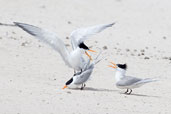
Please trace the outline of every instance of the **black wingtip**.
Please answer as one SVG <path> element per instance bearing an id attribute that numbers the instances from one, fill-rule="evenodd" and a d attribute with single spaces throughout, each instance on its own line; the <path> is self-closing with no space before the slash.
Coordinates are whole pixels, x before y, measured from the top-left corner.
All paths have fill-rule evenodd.
<path id="1" fill-rule="evenodd" d="M 34 36 L 36 36 L 36 34 L 27 28 L 29 27 L 33 27 L 37 28 L 39 27 L 35 27 L 35 26 L 24 23 L 17 22 L 13 22 L 14 24 L 22 29 L 28 33 Z"/>
<path id="2" fill-rule="evenodd" d="M 114 22 L 108 25 L 107 26 L 107 27 L 111 27 L 117 23 Z"/>
<path id="3" fill-rule="evenodd" d="M 30 25 L 28 24 L 17 22 L 13 22 L 15 25 L 20 27 L 23 28 L 23 25 Z"/>
<path id="4" fill-rule="evenodd" d="M 12 22 L 16 25 L 17 25 L 18 22 Z"/>
<path id="5" fill-rule="evenodd" d="M 17 22 L 13 22 L 14 24 L 15 25 L 23 29 L 25 27 L 21 26 L 25 24 L 23 23 Z"/>
<path id="6" fill-rule="evenodd" d="M 113 23 L 111 23 L 112 26 L 116 24 L 114 21 Z"/>
<path id="7" fill-rule="evenodd" d="M 16 22 L 12 22 L 14 23 L 14 25 L 18 26 L 22 23 Z"/>

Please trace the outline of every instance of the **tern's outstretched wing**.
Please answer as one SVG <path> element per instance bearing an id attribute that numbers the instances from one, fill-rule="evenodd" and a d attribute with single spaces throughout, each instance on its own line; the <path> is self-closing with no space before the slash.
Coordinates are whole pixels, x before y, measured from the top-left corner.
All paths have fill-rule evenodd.
<path id="1" fill-rule="evenodd" d="M 100 32 L 109 27 L 113 26 L 115 23 L 110 23 L 112 24 L 107 24 L 92 26 L 93 27 L 84 28 L 76 29 L 76 30 L 72 32 L 70 36 L 73 49 L 77 48 L 77 47 L 79 44 L 80 43 L 84 41 L 90 36 Z"/>
<path id="2" fill-rule="evenodd" d="M 66 58 L 70 55 L 69 54 L 68 50 L 67 50 L 65 45 L 62 40 L 58 38 L 56 34 L 47 30 L 43 29 L 40 28 L 35 26 L 23 23 L 15 22 L 14 23 L 14 24 L 21 28 L 28 33 L 34 36 L 40 40 L 48 44 L 54 49 L 59 52 L 59 53 L 67 65 L 70 66 L 69 62 L 68 64 L 68 59 Z"/>

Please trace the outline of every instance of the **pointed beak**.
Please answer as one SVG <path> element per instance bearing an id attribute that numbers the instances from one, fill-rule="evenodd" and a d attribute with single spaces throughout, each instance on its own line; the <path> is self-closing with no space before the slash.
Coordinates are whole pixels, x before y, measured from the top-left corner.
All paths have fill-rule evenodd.
<path id="1" fill-rule="evenodd" d="M 91 50 L 87 50 L 91 52 L 95 52 L 97 51 Z"/>
<path id="2" fill-rule="evenodd" d="M 62 89 L 68 88 L 67 87 L 67 85 L 65 85 Z"/>
<path id="3" fill-rule="evenodd" d="M 92 58 L 85 50 L 85 54 L 90 58 L 88 59 L 92 60 Z M 97 51 L 91 50 L 87 50 L 91 52 L 95 52 Z"/>
<path id="4" fill-rule="evenodd" d="M 113 65 L 108 65 L 108 66 L 116 69 L 117 67 L 118 66 L 114 63 L 112 62 L 109 62 Z"/>
<path id="5" fill-rule="evenodd" d="M 88 59 L 92 60 L 92 58 L 85 50 L 85 54 L 90 58 Z"/>

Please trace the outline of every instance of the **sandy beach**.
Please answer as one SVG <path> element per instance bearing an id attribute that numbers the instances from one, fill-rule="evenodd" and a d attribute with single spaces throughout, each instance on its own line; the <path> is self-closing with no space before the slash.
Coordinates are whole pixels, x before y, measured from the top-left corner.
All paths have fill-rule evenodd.
<path id="1" fill-rule="evenodd" d="M 4 23 L 13 24 L 13 22 L 21 22 L 30 24 L 56 32 L 59 37 L 63 40 L 69 50 L 72 50 L 69 37 L 70 33 L 75 29 L 82 27 L 88 27 L 94 25 L 103 24 L 116 23 L 113 27 L 109 28 L 98 34 L 93 36 L 84 43 L 97 51 L 102 48 L 104 60 L 96 65 L 90 79 L 86 84 L 85 90 L 62 89 L 66 81 L 72 77 L 73 73 L 73 69 L 67 67 L 58 53 L 47 45 L 41 42 L 21 29 L 16 27 L 0 26 L 0 110 L 0 114 L 129 114 L 171 114 L 171 28 L 171 13 L 170 0 L 103 0 L 43 0 L 0 0 L 0 23 Z M 115 85 L 115 70 L 108 67 L 110 61 L 117 63 L 127 63 L 128 67 L 127 75 L 135 76 L 141 78 L 154 78 L 160 81 L 147 84 L 140 88 L 134 89 L 131 95 L 127 95 L 123 94 L 125 90 L 118 89 Z"/>

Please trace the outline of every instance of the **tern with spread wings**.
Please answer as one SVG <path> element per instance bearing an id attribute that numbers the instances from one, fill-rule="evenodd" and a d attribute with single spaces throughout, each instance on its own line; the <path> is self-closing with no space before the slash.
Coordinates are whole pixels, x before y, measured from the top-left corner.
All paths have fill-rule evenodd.
<path id="1" fill-rule="evenodd" d="M 14 23 L 15 25 L 21 28 L 28 33 L 34 36 L 40 40 L 48 44 L 55 50 L 59 53 L 66 64 L 67 65 L 72 68 L 75 70 L 73 71 L 82 71 L 83 67 L 84 67 L 85 61 L 82 56 L 82 54 L 86 53 L 86 54 L 91 60 L 91 57 L 86 51 L 96 52 L 94 51 L 89 49 L 84 43 L 85 40 L 90 36 L 100 32 L 109 27 L 113 27 L 111 26 L 115 24 L 114 23 L 108 24 L 98 25 L 86 28 L 81 28 L 76 30 L 71 33 L 70 37 L 73 50 L 74 51 L 69 52 L 66 47 L 62 40 L 53 32 L 47 31 L 49 30 L 44 29 L 31 25 L 23 23 L 15 22 Z"/>

